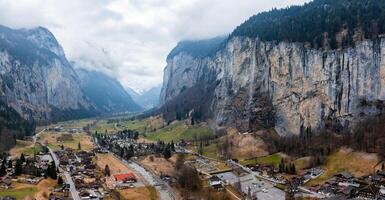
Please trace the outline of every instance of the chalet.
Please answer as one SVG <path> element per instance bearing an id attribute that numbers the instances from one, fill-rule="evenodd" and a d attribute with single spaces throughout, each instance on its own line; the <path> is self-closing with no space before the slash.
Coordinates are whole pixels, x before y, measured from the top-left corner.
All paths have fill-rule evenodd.
<path id="1" fill-rule="evenodd" d="M 216 176 L 213 176 L 208 179 L 209 183 L 210 186 L 215 189 L 219 189 L 223 188 L 222 185 L 222 180 Z"/>
<path id="2" fill-rule="evenodd" d="M 385 171 L 380 171 L 376 174 L 382 177 L 383 178 L 385 178 Z"/>
<path id="3" fill-rule="evenodd" d="M 1 188 L 4 189 L 8 189 L 12 187 L 12 180 L 10 179 L 2 179 L 4 180 L 0 180 L 0 190 Z"/>
<path id="4" fill-rule="evenodd" d="M 379 191 L 379 198 L 385 199 L 385 187 L 381 187 Z"/>
<path id="5" fill-rule="evenodd" d="M 0 197 L 1 200 L 16 200 L 16 198 L 14 197 L 8 196 L 4 196 L 6 197 Z"/>
<path id="6" fill-rule="evenodd" d="M 84 191 L 79 192 L 79 197 L 80 195 L 81 199 L 91 199 L 99 197 L 92 191 L 88 190 L 84 190 Z"/>
<path id="7" fill-rule="evenodd" d="M 347 181 L 349 180 L 353 180 L 354 178 L 354 177 L 351 173 L 347 172 L 342 172 L 334 176 L 336 177 L 343 180 Z"/>
<path id="8" fill-rule="evenodd" d="M 127 173 L 125 174 L 117 174 L 113 175 L 114 178 L 116 182 L 121 183 L 128 183 L 137 182 L 137 180 L 136 176 L 132 173 Z"/>
<path id="9" fill-rule="evenodd" d="M 377 187 L 373 185 L 368 185 L 364 187 L 359 189 L 357 192 L 357 196 L 358 198 L 367 199 L 377 199 L 379 192 L 380 189 Z"/>

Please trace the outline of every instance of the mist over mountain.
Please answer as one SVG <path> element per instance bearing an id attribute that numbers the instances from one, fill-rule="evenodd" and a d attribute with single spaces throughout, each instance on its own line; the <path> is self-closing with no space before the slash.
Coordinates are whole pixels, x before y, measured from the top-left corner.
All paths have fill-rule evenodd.
<path id="1" fill-rule="evenodd" d="M 123 87 L 116 79 L 112 78 L 105 74 L 100 72 L 92 71 L 84 70 L 86 69 L 77 68 L 76 71 L 80 79 L 81 85 L 85 95 L 96 107 L 100 111 L 104 113 L 130 112 L 142 111 L 142 108 L 134 102 L 133 98 L 129 95 Z"/>
<path id="2" fill-rule="evenodd" d="M 159 104 L 159 99 L 161 91 L 162 86 L 160 85 L 155 87 L 154 87 L 141 93 L 139 93 L 132 89 L 128 87 L 125 88 L 126 90 L 131 96 L 137 104 L 146 109 L 149 109 L 157 107 Z"/>

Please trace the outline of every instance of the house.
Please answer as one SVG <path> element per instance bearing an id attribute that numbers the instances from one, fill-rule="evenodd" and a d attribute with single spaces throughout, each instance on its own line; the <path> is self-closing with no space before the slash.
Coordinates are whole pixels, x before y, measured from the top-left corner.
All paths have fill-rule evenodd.
<path id="1" fill-rule="evenodd" d="M 347 172 L 342 172 L 336 175 L 335 176 L 341 179 L 347 180 L 351 180 L 355 178 L 354 177 L 351 173 Z"/>
<path id="2" fill-rule="evenodd" d="M 209 183 L 210 186 L 215 189 L 221 189 L 222 187 L 222 183 L 221 178 L 220 180 L 217 176 L 213 176 L 208 179 Z"/>
<path id="3" fill-rule="evenodd" d="M 380 198 L 385 199 L 385 187 L 381 187 L 379 191 L 379 199 L 382 199 Z"/>
<path id="4" fill-rule="evenodd" d="M 372 185 L 368 185 L 358 190 L 357 195 L 358 198 L 367 199 L 376 199 L 379 193 L 380 189 L 377 187 L 371 184 Z"/>
<path id="5" fill-rule="evenodd" d="M 12 180 L 10 179 L 2 179 L 4 180 L 0 180 L 0 189 L 2 188 L 4 189 L 8 189 L 12 187 Z"/>
<path id="6" fill-rule="evenodd" d="M 117 174 L 113 175 L 114 178 L 116 182 L 123 183 L 128 183 L 137 182 L 137 179 L 135 175 L 131 172 L 130 173 L 122 174 Z"/>

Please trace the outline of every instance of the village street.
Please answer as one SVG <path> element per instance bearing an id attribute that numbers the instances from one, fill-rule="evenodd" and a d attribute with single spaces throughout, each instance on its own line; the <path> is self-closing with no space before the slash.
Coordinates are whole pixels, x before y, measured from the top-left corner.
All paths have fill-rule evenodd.
<path id="1" fill-rule="evenodd" d="M 73 199 L 76 200 L 81 200 L 80 196 L 79 198 L 79 193 L 76 189 L 75 185 L 70 174 L 65 170 L 60 167 L 60 162 L 56 155 L 52 150 L 51 148 L 45 145 L 44 145 L 49 151 L 55 164 L 58 168 L 60 173 L 62 173 L 64 174 L 66 183 L 69 184 L 70 188 L 69 188 Z M 46 130 L 44 129 L 32 137 L 35 144 L 37 141 L 38 136 Z"/>
<path id="2" fill-rule="evenodd" d="M 138 174 L 144 178 L 148 185 L 153 186 L 154 186 L 159 193 L 162 200 L 177 200 L 178 196 L 176 192 L 169 185 L 154 174 L 151 172 L 147 170 L 141 165 L 139 163 L 132 160 L 128 161 L 127 160 L 122 158 L 106 149 L 104 150 L 106 150 L 111 153 L 117 158 L 122 161 L 127 165 L 137 174 Z M 104 148 L 99 145 L 97 139 L 98 138 L 93 138 L 94 140 L 95 145 L 99 147 L 104 149 Z"/>

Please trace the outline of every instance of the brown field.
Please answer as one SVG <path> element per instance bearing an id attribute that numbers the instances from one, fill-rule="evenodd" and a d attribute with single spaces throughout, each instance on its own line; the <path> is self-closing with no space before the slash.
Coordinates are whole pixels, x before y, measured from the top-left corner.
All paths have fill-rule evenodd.
<path id="1" fill-rule="evenodd" d="M 232 128 L 227 129 L 228 133 L 228 134 L 233 145 L 231 151 L 234 158 L 243 159 L 247 159 L 264 156 L 268 155 L 268 152 L 265 150 L 266 148 L 264 143 L 263 140 L 254 135 L 255 134 L 240 135 L 238 131 Z"/>
<path id="2" fill-rule="evenodd" d="M 110 153 L 106 154 L 97 154 L 97 163 L 98 167 L 104 170 L 105 166 L 108 165 L 112 174 L 116 174 L 123 173 L 132 172 L 132 170 L 123 162 Z"/>
<path id="3" fill-rule="evenodd" d="M 33 142 L 31 141 L 17 140 L 16 142 L 16 146 L 12 148 L 9 152 L 11 157 L 19 157 L 21 153 L 22 153 L 28 148 L 32 148 L 33 146 Z"/>
<path id="4" fill-rule="evenodd" d="M 57 185 L 57 181 L 52 179 L 43 179 L 39 184 L 35 185 L 19 183 L 15 183 L 13 184 L 14 188 L 11 190 L 21 190 L 25 189 L 30 188 L 36 189 L 37 192 L 35 193 L 33 197 L 37 200 L 44 200 L 48 199 L 49 194 L 53 191 L 54 187 Z"/>
<path id="5" fill-rule="evenodd" d="M 160 176 L 161 174 L 166 175 L 172 175 L 174 171 L 174 167 L 172 162 L 162 157 L 150 156 L 147 156 L 139 162 L 156 173 L 156 175 Z M 170 160 L 175 160 L 175 158 L 170 158 Z M 151 157 L 154 159 L 152 161 L 150 158 Z"/>
<path id="6" fill-rule="evenodd" d="M 45 132 L 41 134 L 40 135 L 40 142 L 45 143 L 50 147 L 55 150 L 55 149 L 59 149 L 61 144 L 63 144 L 66 149 L 68 147 L 74 149 L 78 149 L 78 143 L 80 142 L 82 151 L 83 150 L 88 151 L 92 150 L 94 146 L 90 136 L 89 136 L 84 133 L 80 133 L 72 134 L 72 138 L 69 137 L 64 137 L 63 136 L 68 134 L 64 133 L 49 132 Z M 65 138 L 65 140 L 64 141 L 60 142 L 59 143 L 57 139 L 62 140 Z"/>
<path id="7" fill-rule="evenodd" d="M 159 196 L 159 195 L 154 187 L 146 186 L 148 187 L 141 187 L 126 189 L 122 190 L 118 190 L 119 195 L 121 199 L 128 200 L 156 200 L 160 199 Z"/>
<path id="8" fill-rule="evenodd" d="M 347 171 L 353 174 L 354 176 L 359 177 L 363 176 L 368 175 L 375 172 L 375 167 L 379 160 L 377 154 L 358 152 L 353 152 L 351 149 L 344 148 L 328 156 L 326 164 L 324 166 L 326 172 L 318 178 L 309 182 L 308 185 L 315 185 L 324 182 L 336 174 L 341 173 L 339 172 Z"/>

